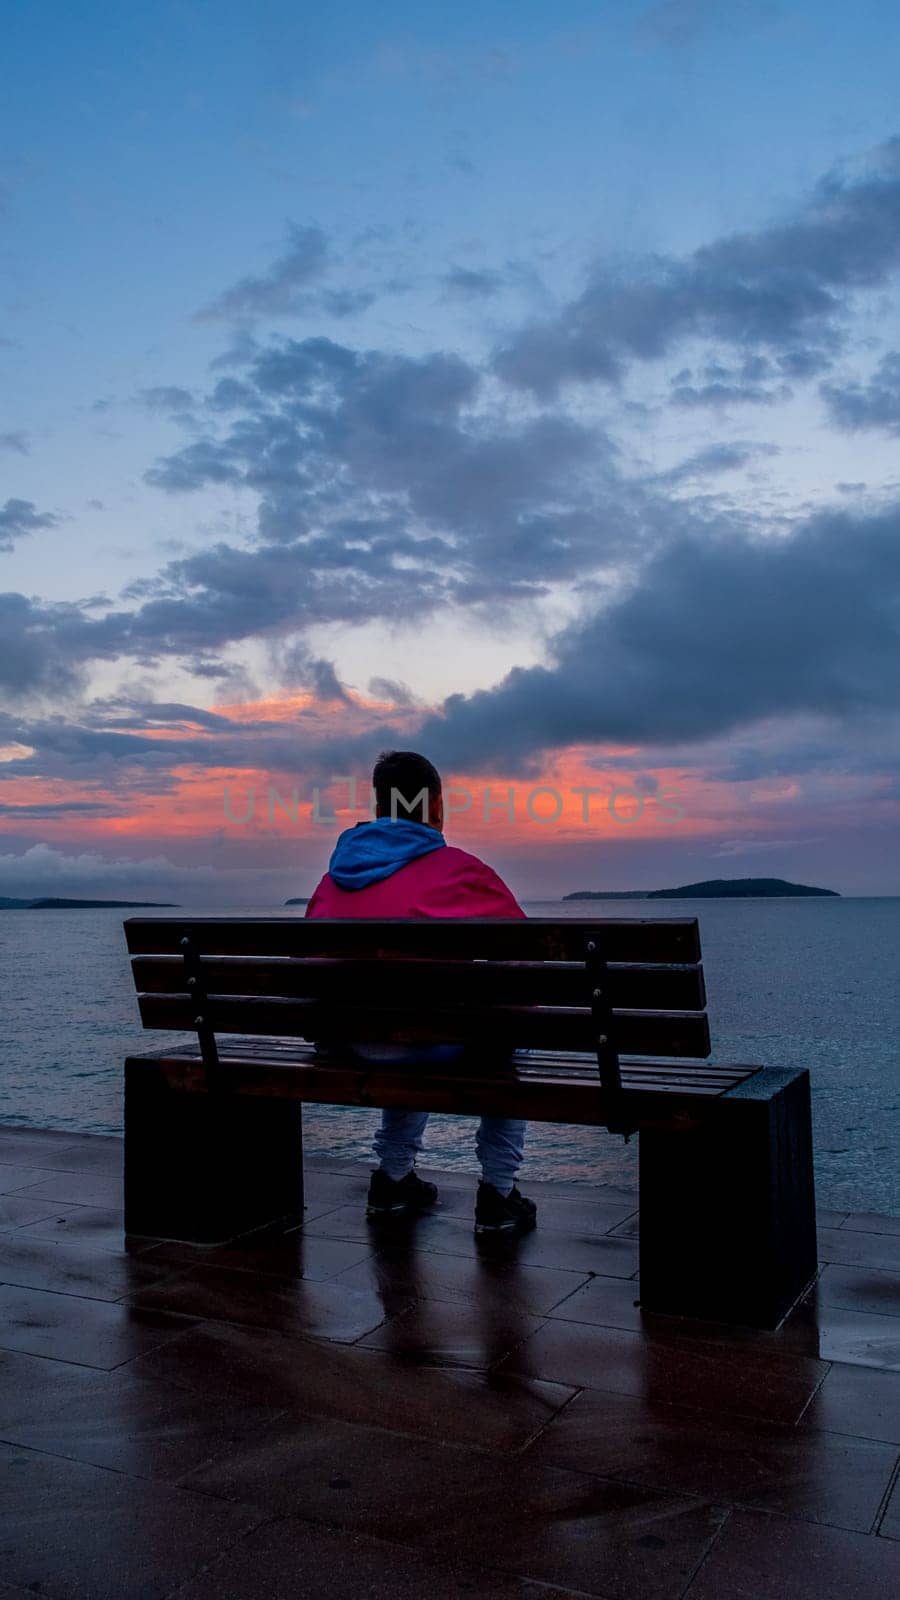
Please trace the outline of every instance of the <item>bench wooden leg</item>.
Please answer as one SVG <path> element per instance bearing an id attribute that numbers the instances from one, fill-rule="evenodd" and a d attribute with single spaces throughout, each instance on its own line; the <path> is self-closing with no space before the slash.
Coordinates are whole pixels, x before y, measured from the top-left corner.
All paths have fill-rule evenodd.
<path id="1" fill-rule="evenodd" d="M 215 1093 L 184 1092 L 170 1086 L 152 1061 L 136 1060 L 125 1063 L 125 1232 L 203 1243 L 222 1243 L 258 1227 L 284 1219 L 288 1224 L 303 1222 L 303 1199 L 301 1106 L 299 1102 Z"/>
<path id="2" fill-rule="evenodd" d="M 688 1316 L 774 1329 L 814 1277 L 817 1269 L 809 1072 L 764 1068 L 719 1099 L 705 1104 L 692 1131 L 646 1128 L 639 1134 L 641 1306 L 651 1312 Z"/>

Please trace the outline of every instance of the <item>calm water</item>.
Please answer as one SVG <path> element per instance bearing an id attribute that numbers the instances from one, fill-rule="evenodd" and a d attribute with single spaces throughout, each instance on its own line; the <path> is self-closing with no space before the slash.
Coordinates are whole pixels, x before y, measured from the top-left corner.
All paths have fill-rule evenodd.
<path id="1" fill-rule="evenodd" d="M 811 1068 L 819 1198 L 825 1206 L 900 1212 L 900 899 L 815 899 L 784 901 L 666 902 L 664 908 L 640 902 L 534 904 L 532 914 L 547 916 L 699 915 L 716 1059 Z M 0 912 L 0 1122 L 95 1132 L 120 1132 L 122 1123 L 122 1058 L 159 1038 L 140 1029 L 121 925 L 124 911 Z M 596 1130 L 534 1125 L 529 1134 L 528 1174 L 574 1181 L 630 1181 L 635 1175 L 636 1147 Z M 313 1106 L 303 1110 L 307 1153 L 367 1159 L 377 1112 Z M 474 1172 L 471 1121 L 434 1117 L 428 1134 L 433 1164 Z M 261 907 L 257 915 L 290 914 Z"/>

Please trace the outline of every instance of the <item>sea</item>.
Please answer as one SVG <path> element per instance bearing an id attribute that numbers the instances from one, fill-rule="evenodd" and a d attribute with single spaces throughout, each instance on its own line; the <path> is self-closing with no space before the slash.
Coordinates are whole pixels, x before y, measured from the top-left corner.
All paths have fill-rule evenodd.
<path id="1" fill-rule="evenodd" d="M 700 925 L 715 1061 L 809 1068 L 812 1085 L 817 1197 L 823 1207 L 900 1215 L 900 898 L 823 898 L 797 899 L 547 902 L 527 904 L 529 915 L 549 917 L 698 916 Z M 141 1030 L 122 927 L 127 911 L 109 908 L 0 911 L 0 1124 L 108 1134 L 122 1133 L 122 1058 L 161 1043 L 161 1036 Z M 636 1144 L 601 1130 L 532 1124 L 528 1131 L 526 1164 L 520 1181 L 527 1193 L 527 1177 L 585 1185 L 636 1182 Z M 304 1107 L 304 1142 L 307 1155 L 369 1161 L 378 1112 L 352 1108 Z M 425 1165 L 475 1174 L 473 1121 L 437 1115 L 430 1120 Z M 303 911 L 269 907 L 235 909 L 234 915 L 303 916 Z M 179 907 L 185 916 L 211 914 Z"/>

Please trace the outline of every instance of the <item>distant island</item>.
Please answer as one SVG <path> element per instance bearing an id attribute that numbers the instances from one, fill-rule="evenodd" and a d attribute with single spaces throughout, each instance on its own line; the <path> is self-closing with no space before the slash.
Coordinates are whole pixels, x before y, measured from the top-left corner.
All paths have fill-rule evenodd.
<path id="1" fill-rule="evenodd" d="M 145 908 L 177 908 L 176 903 L 96 899 L 82 899 L 51 897 L 45 897 L 28 899 L 12 898 L 0 896 L 0 909 L 84 909 L 107 908 L 132 909 Z"/>
<path id="2" fill-rule="evenodd" d="M 773 897 L 840 897 L 834 890 L 793 883 L 777 878 L 707 879 L 706 880 L 668 889 L 640 891 L 576 891 L 563 896 L 564 901 L 583 900 L 685 899 Z"/>
<path id="3" fill-rule="evenodd" d="M 296 897 L 287 900 L 283 903 L 286 907 L 298 905 L 305 905 L 309 903 L 309 897 Z"/>

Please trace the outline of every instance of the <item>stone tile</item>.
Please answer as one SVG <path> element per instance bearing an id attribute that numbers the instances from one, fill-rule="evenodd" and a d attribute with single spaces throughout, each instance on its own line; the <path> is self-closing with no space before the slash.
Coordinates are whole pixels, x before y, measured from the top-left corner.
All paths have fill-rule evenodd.
<path id="1" fill-rule="evenodd" d="M 884 1538 L 900 1541 L 900 1477 L 895 1484 L 884 1513 L 878 1532 Z"/>
<path id="2" fill-rule="evenodd" d="M 816 1213 L 817 1228 L 823 1228 L 840 1227 L 847 1219 L 848 1213 L 844 1211 L 825 1208 L 817 1208 Z"/>
<path id="3" fill-rule="evenodd" d="M 631 1330 L 641 1330 L 648 1320 L 641 1314 L 638 1283 L 632 1279 L 625 1280 L 596 1276 L 589 1279 L 571 1295 L 547 1312 L 551 1318 Z M 665 1322 L 678 1319 L 653 1319 Z"/>
<path id="4" fill-rule="evenodd" d="M 178 1600 L 220 1600 L 238 1596 L 243 1600 L 279 1600 L 283 1596 L 327 1596 L 329 1600 L 450 1600 L 469 1600 L 474 1593 L 482 1600 L 559 1600 L 559 1591 L 496 1572 L 464 1566 L 438 1566 L 414 1550 L 342 1531 L 337 1532 L 293 1518 L 280 1518 L 253 1531 L 199 1577 L 178 1591 Z"/>
<path id="5" fill-rule="evenodd" d="M 722 1503 L 739 1505 L 866 1532 L 870 1530 L 897 1460 L 892 1445 L 799 1427 L 751 1422 L 678 1407 L 647 1404 L 643 1399 L 585 1389 L 553 1420 L 527 1452 L 522 1464 L 554 1465 Z"/>
<path id="6" fill-rule="evenodd" d="M 27 1229 L 0 1236 L 0 1283 L 48 1290 L 58 1293 L 106 1301 L 115 1301 L 143 1286 L 172 1275 L 176 1268 L 166 1262 L 153 1260 L 146 1252 L 106 1251 L 88 1248 L 77 1239 L 51 1242 L 31 1235 Z"/>
<path id="7" fill-rule="evenodd" d="M 514 1239 L 488 1239 L 475 1236 L 471 1217 L 461 1218 L 433 1212 L 407 1222 L 373 1223 L 355 1206 L 343 1206 L 304 1226 L 314 1235 L 349 1239 L 371 1239 L 378 1248 L 391 1240 L 414 1240 L 417 1249 L 501 1261 L 513 1261 L 532 1266 L 550 1266 L 587 1275 L 592 1272 L 625 1278 L 635 1275 L 638 1265 L 638 1251 L 633 1241 L 602 1234 L 581 1234 L 538 1227 L 532 1232 Z"/>
<path id="8" fill-rule="evenodd" d="M 35 1222 L 45 1221 L 55 1215 L 51 1201 L 37 1199 L 33 1196 L 18 1191 L 13 1194 L 0 1194 L 0 1233 L 7 1233 Z"/>
<path id="9" fill-rule="evenodd" d="M 838 1361 L 898 1371 L 900 1367 L 900 1317 L 876 1315 L 811 1301 L 776 1336 L 777 1345 L 784 1350 L 794 1350 L 829 1361 Z"/>
<path id="10" fill-rule="evenodd" d="M 310 1221 L 340 1207 L 352 1204 L 364 1211 L 368 1189 L 368 1174 L 351 1176 L 345 1173 L 337 1173 L 309 1167 L 304 1165 L 304 1205 L 305 1221 Z"/>
<path id="11" fill-rule="evenodd" d="M 627 1209 L 629 1213 L 636 1211 L 638 1204 L 638 1192 L 637 1181 L 632 1185 L 601 1184 L 590 1178 L 582 1182 L 559 1180 L 540 1180 L 530 1176 L 526 1153 L 526 1163 L 518 1182 L 522 1191 L 536 1200 L 571 1201 L 578 1205 L 599 1201 L 602 1205 L 610 1204 Z M 419 1164 L 416 1168 L 420 1175 L 442 1187 L 447 1185 L 463 1189 L 473 1197 L 481 1171 L 474 1162 L 471 1172 L 433 1168 Z"/>
<path id="12" fill-rule="evenodd" d="M 820 1262 L 828 1264 L 835 1263 L 862 1267 L 866 1266 L 888 1271 L 900 1271 L 900 1236 L 851 1230 L 846 1223 L 838 1229 L 818 1229 L 818 1253 Z"/>
<path id="13" fill-rule="evenodd" d="M 0 1285 L 0 1348 L 46 1356 L 108 1370 L 184 1331 L 189 1319 L 138 1309 L 125 1302 L 111 1303 L 38 1290 Z"/>
<path id="14" fill-rule="evenodd" d="M 443 1250 L 456 1254 L 470 1255 L 474 1253 L 474 1234 L 472 1226 L 465 1227 L 461 1220 L 445 1215 L 440 1208 L 413 1219 L 399 1219 L 383 1222 L 366 1218 L 364 1203 L 357 1202 L 337 1206 L 324 1215 L 304 1222 L 304 1231 L 316 1236 L 369 1241 L 373 1249 L 385 1242 L 414 1241 L 419 1249 Z"/>
<path id="15" fill-rule="evenodd" d="M 824 1363 L 803 1357 L 775 1355 L 755 1348 L 676 1341 L 616 1328 L 590 1326 L 554 1318 L 546 1321 L 542 1329 L 521 1344 L 500 1368 L 555 1381 L 639 1396 L 649 1403 L 677 1404 L 785 1422 L 795 1422 L 828 1369 Z"/>
<path id="16" fill-rule="evenodd" d="M 228 1495 L 258 1505 L 416 1547 L 441 1562 L 457 1561 L 463 1551 L 468 1561 L 611 1600 L 636 1596 L 676 1600 L 726 1514 L 687 1498 L 661 1495 L 631 1485 L 603 1483 L 584 1475 L 537 1467 L 523 1472 L 521 1462 L 380 1433 L 303 1421 L 303 1425 L 275 1424 L 268 1448 L 253 1441 L 190 1476 L 186 1482 L 212 1496 Z"/>
<path id="17" fill-rule="evenodd" d="M 889 1235 L 900 1235 L 900 1218 L 876 1213 L 852 1213 L 840 1224 L 843 1228 L 850 1231 Z"/>
<path id="18" fill-rule="evenodd" d="M 498 1515 L 497 1497 L 468 1482 L 458 1492 L 442 1496 L 440 1514 L 425 1521 L 414 1504 L 397 1519 L 398 1536 L 435 1557 L 447 1559 L 463 1548 L 471 1561 L 608 1600 L 677 1600 L 714 1540 L 728 1512 L 684 1497 L 659 1494 L 633 1485 L 566 1473 L 524 1473 L 516 1462 L 496 1485 L 502 1488 L 503 1515 Z"/>
<path id="19" fill-rule="evenodd" d="M 74 1150 L 86 1136 L 52 1130 L 25 1128 L 14 1128 L 0 1123 L 0 1162 L 29 1166 L 54 1167 L 58 1158 L 65 1152 Z"/>
<path id="20" fill-rule="evenodd" d="M 836 1529 L 788 1521 L 759 1514 L 735 1512 L 685 1594 L 689 1600 L 787 1600 L 876 1600 L 893 1600 L 900 1589 L 900 1550 L 885 1540 Z"/>
<path id="21" fill-rule="evenodd" d="M 608 1235 L 570 1234 L 542 1228 L 540 1223 L 535 1230 L 517 1239 L 507 1240 L 474 1239 L 476 1252 L 483 1259 L 508 1259 L 529 1266 L 551 1266 L 580 1273 L 622 1278 L 634 1278 L 638 1269 L 638 1249 L 633 1241 Z"/>
<path id="22" fill-rule="evenodd" d="M 75 1238 L 94 1249 L 122 1250 L 126 1241 L 123 1210 L 116 1208 L 70 1205 L 64 1203 L 38 1221 L 22 1229 L 23 1235 L 52 1241 Z M 145 1250 L 156 1241 L 140 1236 L 129 1240 L 129 1251 Z"/>
<path id="23" fill-rule="evenodd" d="M 639 1216 L 637 1212 L 633 1212 L 610 1231 L 617 1236 L 636 1239 L 639 1235 Z"/>
<path id="24" fill-rule="evenodd" d="M 253 1274 L 303 1278 L 312 1281 L 323 1281 L 333 1278 L 367 1259 L 369 1251 L 368 1243 L 311 1237 L 296 1228 L 288 1232 L 279 1229 L 252 1235 L 249 1239 L 231 1244 L 207 1246 L 168 1240 L 149 1246 L 144 1256 L 148 1261 L 168 1263 L 170 1272 L 181 1266 L 224 1267 Z"/>
<path id="25" fill-rule="evenodd" d="M 36 1167 L 28 1167 L 20 1165 L 0 1164 L 0 1195 L 14 1194 L 18 1190 L 44 1181 L 53 1176 L 51 1169 Z"/>
<path id="26" fill-rule="evenodd" d="M 521 1449 L 573 1395 L 573 1387 L 493 1372 L 487 1375 L 475 1371 L 404 1366 L 383 1353 L 310 1340 L 295 1340 L 264 1330 L 209 1322 L 130 1364 L 129 1371 L 138 1376 L 191 1386 L 229 1401 L 236 1396 L 283 1408 L 438 1441 L 456 1441 L 497 1450 Z"/>
<path id="27" fill-rule="evenodd" d="M 819 1306 L 834 1306 L 850 1310 L 900 1317 L 900 1274 L 864 1267 L 848 1267 L 835 1264 L 824 1267 L 811 1296 Z"/>
<path id="28" fill-rule="evenodd" d="M 55 1171 L 112 1174 L 122 1177 L 124 1157 L 124 1142 L 121 1136 L 82 1135 L 56 1152 L 52 1150 L 40 1164 Z"/>
<path id="29" fill-rule="evenodd" d="M 211 1407 L 202 1393 L 159 1382 L 142 1381 L 121 1369 L 110 1372 L 5 1351 L 0 1358 L 0 1388 L 3 1438 L 8 1442 L 136 1476 L 173 1480 L 256 1432 L 268 1430 L 281 1413 L 275 1407 L 249 1402 L 233 1402 L 227 1409 Z"/>
<path id="30" fill-rule="evenodd" d="M 143 1288 L 128 1303 L 161 1311 L 267 1328 L 287 1334 L 350 1343 L 377 1327 L 385 1317 L 384 1308 L 376 1296 L 325 1283 L 252 1274 L 242 1270 L 198 1266 L 159 1285 Z"/>
<path id="31" fill-rule="evenodd" d="M 176 1584 L 197 1571 L 260 1522 L 259 1514 L 239 1505 L 219 1502 L 177 1488 L 2 1444 L 0 1456 L 0 1578 L 62 1600 L 162 1600 Z"/>
<path id="32" fill-rule="evenodd" d="M 334 1279 L 336 1284 L 377 1293 L 388 1316 L 418 1300 L 441 1300 L 467 1303 L 475 1316 L 485 1307 L 500 1306 L 512 1311 L 541 1316 L 588 1280 L 581 1274 L 544 1267 L 524 1267 L 518 1263 L 454 1256 L 416 1249 L 414 1241 L 405 1248 L 385 1246 Z M 618 1285 L 619 1280 L 605 1279 L 607 1283 Z"/>
<path id="33" fill-rule="evenodd" d="M 50 1177 L 21 1192 L 28 1197 L 40 1200 L 94 1206 L 120 1206 L 123 1202 L 123 1178 L 121 1172 L 71 1172 L 57 1171 Z"/>
<path id="34" fill-rule="evenodd" d="M 599 1192 L 596 1199 L 589 1193 L 579 1200 L 542 1196 L 535 1193 L 530 1196 L 538 1202 L 538 1226 L 542 1233 L 550 1230 L 580 1237 L 602 1236 L 618 1229 L 635 1215 L 635 1196 L 617 1200 L 604 1197 Z M 531 1193 L 531 1186 L 526 1183 L 522 1192 Z"/>
<path id="35" fill-rule="evenodd" d="M 542 1326 L 541 1320 L 510 1309 L 488 1305 L 475 1309 L 468 1303 L 432 1301 L 419 1302 L 401 1315 L 392 1318 L 358 1342 L 358 1347 L 384 1351 L 404 1364 L 437 1367 L 461 1367 L 486 1371 L 512 1352 L 523 1340 Z"/>
<path id="36" fill-rule="evenodd" d="M 803 1427 L 817 1428 L 892 1443 L 900 1447 L 900 1374 L 879 1371 L 871 1368 L 834 1363 L 800 1419 Z"/>

